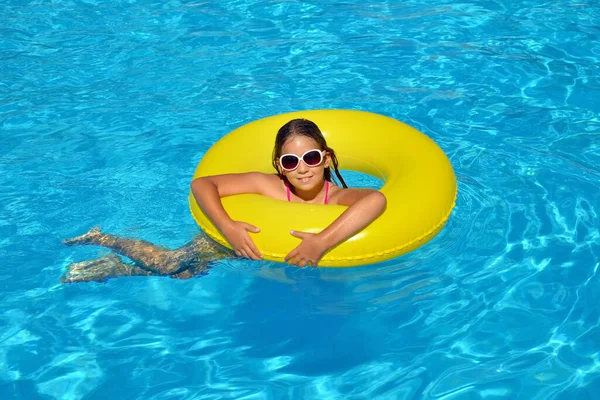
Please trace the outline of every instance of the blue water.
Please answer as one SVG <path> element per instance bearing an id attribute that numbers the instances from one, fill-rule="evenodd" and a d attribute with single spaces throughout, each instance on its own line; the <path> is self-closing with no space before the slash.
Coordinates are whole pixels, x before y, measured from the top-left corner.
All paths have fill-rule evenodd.
<path id="1" fill-rule="evenodd" d="M 600 392 L 600 99 L 600 11 L 596 0 L 564 1 L 343 1 L 100 1 L 84 0 L 26 1 L 6 0 L 0 10 L 0 399 L 594 399 Z M 435 240 L 411 254 L 377 265 L 347 269 L 299 269 L 269 262 L 228 261 L 217 264 L 207 276 L 183 281 L 164 277 L 127 277 L 100 283 L 62 285 L 57 282 L 68 264 L 107 254 L 100 248 L 63 246 L 61 241 L 98 225 L 106 231 L 176 248 L 199 231 L 189 214 L 186 197 L 194 168 L 210 145 L 234 128 L 258 118 L 289 111 L 319 108 L 345 108 L 371 111 L 402 120 L 433 138 L 450 157 L 459 182 L 459 200 L 447 226 Z"/>

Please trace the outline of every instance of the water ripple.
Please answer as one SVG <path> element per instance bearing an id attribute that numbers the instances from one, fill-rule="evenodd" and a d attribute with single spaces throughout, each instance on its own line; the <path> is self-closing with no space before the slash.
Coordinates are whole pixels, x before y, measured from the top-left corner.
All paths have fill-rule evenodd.
<path id="1" fill-rule="evenodd" d="M 334 4 L 267 0 L 134 2 L 9 1 L 0 6 L 3 22 L 0 31 L 0 257 L 4 262 L 0 268 L 0 393 L 3 398 L 142 398 L 146 399 L 285 398 L 353 399 L 370 398 L 504 398 L 543 399 L 594 398 L 600 374 L 597 344 L 600 331 L 598 306 L 600 163 L 598 75 L 600 11 L 592 1 L 440 2 L 345 2 Z M 277 264 L 227 260 L 214 266 L 205 277 L 183 281 L 157 277 L 118 278 L 105 284 L 59 285 L 58 278 L 68 264 L 105 253 L 95 248 L 65 248 L 60 241 L 98 224 L 108 231 L 176 247 L 198 232 L 187 210 L 188 182 L 199 159 L 217 139 L 241 124 L 275 113 L 314 108 L 347 108 L 373 111 L 402 120 L 433 138 L 450 157 L 458 179 L 459 193 L 455 210 L 442 233 L 421 249 L 398 259 L 362 268 L 302 270 Z M 357 186 L 378 187 L 381 183 L 355 176 L 350 179 Z"/>

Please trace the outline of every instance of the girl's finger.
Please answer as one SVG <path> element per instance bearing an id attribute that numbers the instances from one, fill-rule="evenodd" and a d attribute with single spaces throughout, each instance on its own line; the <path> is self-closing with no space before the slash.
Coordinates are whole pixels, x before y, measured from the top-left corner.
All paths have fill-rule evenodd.
<path id="1" fill-rule="evenodd" d="M 253 255 L 255 260 L 259 260 L 263 258 L 262 255 L 252 240 L 249 238 L 247 242 L 248 249 Z"/>
<path id="2" fill-rule="evenodd" d="M 286 257 L 286 261 L 287 263 L 292 265 L 296 265 L 297 261 L 298 261 L 297 256 L 297 254 L 293 254 L 295 255 L 289 255 Z"/>
<path id="3" fill-rule="evenodd" d="M 248 243 L 245 249 L 246 253 L 250 256 L 251 259 L 256 260 L 260 260 L 260 258 L 253 249 Z"/>
<path id="4" fill-rule="evenodd" d="M 297 249 L 295 249 L 288 253 L 284 259 L 285 262 L 287 262 L 293 258 L 298 254 Z"/>
<path id="5" fill-rule="evenodd" d="M 235 253 L 237 256 L 242 256 L 242 255 L 239 249 L 237 249 L 236 248 Z"/>
<path id="6" fill-rule="evenodd" d="M 293 264 L 298 266 L 302 268 L 302 266 L 301 264 L 305 262 L 303 258 L 299 255 L 297 255 L 293 260 Z"/>
<path id="7" fill-rule="evenodd" d="M 245 249 L 240 249 L 240 251 L 243 257 L 246 258 L 250 258 L 246 252 Z"/>
<path id="8" fill-rule="evenodd" d="M 257 227 L 247 223 L 245 223 L 245 229 L 251 232 L 258 233 L 260 230 L 261 229 Z"/>

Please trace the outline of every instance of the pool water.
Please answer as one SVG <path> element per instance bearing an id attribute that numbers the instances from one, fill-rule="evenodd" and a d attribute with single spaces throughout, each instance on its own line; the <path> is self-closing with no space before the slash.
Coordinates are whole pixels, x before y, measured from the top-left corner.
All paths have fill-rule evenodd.
<path id="1" fill-rule="evenodd" d="M 600 95 L 600 9 L 596 1 L 357 1 L 110 1 L 76 0 L 30 1 L 6 0 L 0 6 L 0 388 L 1 399 L 594 399 L 600 392 Z M 59 284 L 68 264 L 107 254 L 97 247 L 65 247 L 60 241 L 98 225 L 105 231 L 175 248 L 199 232 L 188 211 L 187 196 L 194 168 L 210 145 L 234 128 L 264 116 L 321 107 L 372 111 L 401 120 L 432 137 L 449 156 L 459 180 L 457 205 L 445 229 L 431 243 L 409 254 L 380 264 L 348 269 L 300 269 L 275 263 L 228 260 L 216 264 L 206 276 L 185 280 L 156 277 L 116 278 L 105 283 Z M 374 184 L 355 175 L 353 184 Z"/>

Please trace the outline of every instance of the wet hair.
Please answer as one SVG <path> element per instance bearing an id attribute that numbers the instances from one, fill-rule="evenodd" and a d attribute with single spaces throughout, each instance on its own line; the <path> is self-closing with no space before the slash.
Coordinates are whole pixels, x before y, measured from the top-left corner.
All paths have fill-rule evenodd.
<path id="1" fill-rule="evenodd" d="M 344 188 L 348 187 L 342 177 L 338 169 L 338 163 L 337 158 L 333 149 L 327 146 L 326 140 L 318 127 L 314 122 L 304 119 L 295 119 L 290 121 L 280 128 L 276 137 L 273 153 L 272 164 L 281 178 L 283 175 L 279 169 L 278 160 L 281 155 L 283 146 L 287 140 L 294 136 L 298 135 L 305 136 L 315 141 L 321 150 L 325 150 L 329 153 L 333 168 L 337 177 Z M 332 176 L 330 168 L 326 167 L 324 173 L 324 178 L 328 181 L 332 182 Z"/>

